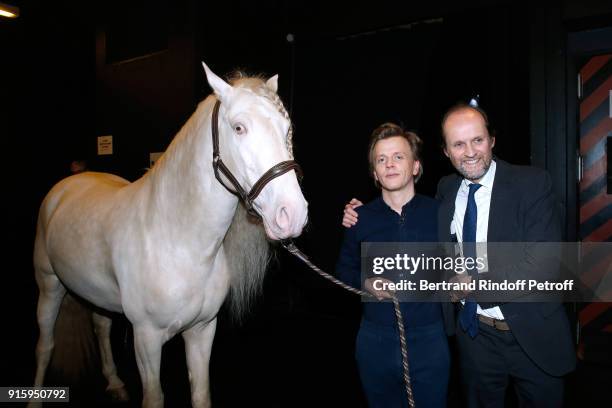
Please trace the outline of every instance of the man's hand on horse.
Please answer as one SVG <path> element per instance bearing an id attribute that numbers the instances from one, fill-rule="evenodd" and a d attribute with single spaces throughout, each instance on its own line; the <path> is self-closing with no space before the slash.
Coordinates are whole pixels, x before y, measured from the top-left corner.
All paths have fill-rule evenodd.
<path id="1" fill-rule="evenodd" d="M 342 225 L 347 228 L 349 228 L 353 226 L 357 223 L 358 219 L 358 215 L 354 208 L 364 205 L 361 201 L 355 198 L 353 198 L 350 202 L 345 205 L 344 209 L 344 213 L 342 221 Z"/>

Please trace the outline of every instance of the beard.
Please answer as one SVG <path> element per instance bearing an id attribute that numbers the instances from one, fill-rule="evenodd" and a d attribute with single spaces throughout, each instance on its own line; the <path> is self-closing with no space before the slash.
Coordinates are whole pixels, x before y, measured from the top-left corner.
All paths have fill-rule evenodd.
<path id="1" fill-rule="evenodd" d="M 469 170 L 464 167 L 462 162 L 457 169 L 460 174 L 466 179 L 471 181 L 475 181 L 479 180 L 486 174 L 490 167 L 492 159 L 492 156 L 487 157 L 482 157 L 482 166 L 483 167 Z"/>

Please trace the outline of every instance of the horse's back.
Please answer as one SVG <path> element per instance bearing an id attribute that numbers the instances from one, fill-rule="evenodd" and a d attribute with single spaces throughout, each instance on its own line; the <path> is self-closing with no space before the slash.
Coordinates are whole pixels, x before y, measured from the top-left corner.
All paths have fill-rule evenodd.
<path id="1" fill-rule="evenodd" d="M 38 223 L 38 234 L 44 233 L 47 237 L 49 226 L 58 215 L 63 220 L 59 223 L 65 221 L 63 217 L 67 216 L 72 219 L 71 223 L 78 222 L 78 218 L 81 214 L 100 210 L 109 205 L 117 191 L 129 184 L 127 180 L 108 173 L 86 172 L 65 178 L 54 185 L 44 199 L 39 210 Z"/>
<path id="2" fill-rule="evenodd" d="M 84 198 L 93 193 L 96 194 L 96 191 L 103 192 L 111 192 L 119 189 L 130 183 L 128 181 L 118 176 L 107 173 L 89 172 L 83 173 L 71 176 L 64 179 L 55 184 L 46 196 L 41 206 L 39 217 L 50 217 L 60 204 L 60 203 L 74 201 Z"/>
<path id="3" fill-rule="evenodd" d="M 116 197 L 123 188 L 130 184 L 127 180 L 111 174 L 91 172 L 86 172 L 63 179 L 52 188 L 43 201 L 39 213 L 34 258 L 34 263 L 38 273 L 56 273 L 67 286 L 78 294 L 97 304 L 96 292 L 110 296 L 110 303 L 98 305 L 113 310 L 118 309 L 118 288 L 112 273 L 110 249 L 105 234 L 105 225 L 113 220 L 113 211 L 117 204 Z"/>
<path id="4" fill-rule="evenodd" d="M 63 179 L 56 183 L 50 190 L 45 197 L 41 205 L 39 213 L 39 220 L 47 221 L 59 206 L 66 202 L 77 200 L 97 190 L 105 190 L 109 191 L 116 190 L 128 184 L 130 182 L 114 174 L 95 172 L 85 172 L 79 174 L 73 175 Z"/>

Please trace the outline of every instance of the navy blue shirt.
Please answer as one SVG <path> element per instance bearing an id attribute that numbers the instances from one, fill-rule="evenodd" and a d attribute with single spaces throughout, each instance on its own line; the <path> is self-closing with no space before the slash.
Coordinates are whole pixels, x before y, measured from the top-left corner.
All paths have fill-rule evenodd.
<path id="1" fill-rule="evenodd" d="M 338 278 L 351 286 L 362 289 L 361 268 L 361 242 L 437 242 L 438 204 L 437 200 L 417 194 L 402 207 L 401 215 L 388 206 L 381 197 L 355 209 L 359 215 L 357 224 L 345 230 L 344 238 L 336 268 Z M 405 327 L 414 327 L 431 324 L 442 320 L 441 304 L 433 302 L 400 302 Z M 363 319 L 386 326 L 396 326 L 395 315 L 392 302 L 369 302 L 363 302 Z"/>

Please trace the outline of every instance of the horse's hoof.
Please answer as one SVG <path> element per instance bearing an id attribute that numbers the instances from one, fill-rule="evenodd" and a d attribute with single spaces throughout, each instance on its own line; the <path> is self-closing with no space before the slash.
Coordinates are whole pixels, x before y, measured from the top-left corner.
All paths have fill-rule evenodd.
<path id="1" fill-rule="evenodd" d="M 111 388 L 107 389 L 107 391 L 113 401 L 128 401 L 130 400 L 129 395 L 124 385 L 120 387 L 109 389 Z"/>

